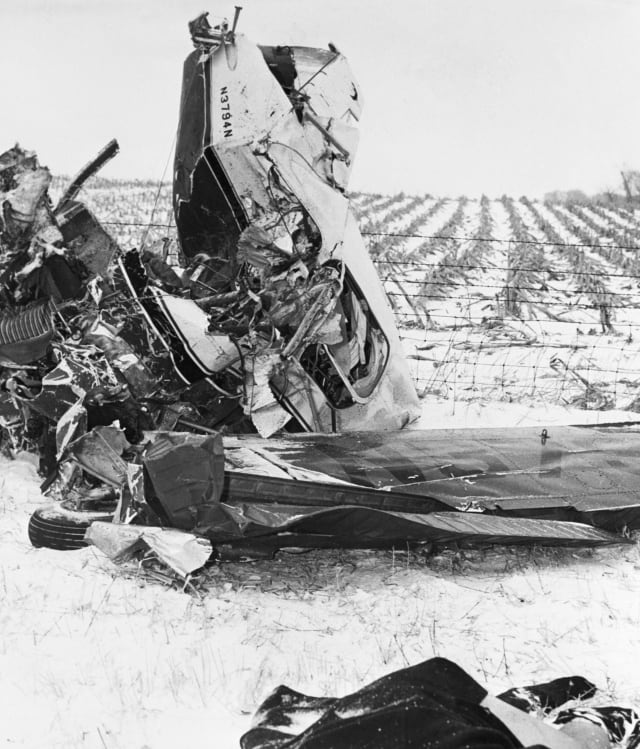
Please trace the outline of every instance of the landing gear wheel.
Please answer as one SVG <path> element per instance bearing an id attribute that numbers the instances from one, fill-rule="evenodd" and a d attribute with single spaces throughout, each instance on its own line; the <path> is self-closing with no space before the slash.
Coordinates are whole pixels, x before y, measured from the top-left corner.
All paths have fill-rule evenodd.
<path id="1" fill-rule="evenodd" d="M 32 545 L 37 548 L 42 547 L 58 550 L 74 550 L 82 548 L 88 545 L 84 539 L 85 530 L 96 520 L 111 522 L 113 513 L 76 511 L 62 503 L 38 508 L 32 515 L 28 524 L 28 535 Z"/>

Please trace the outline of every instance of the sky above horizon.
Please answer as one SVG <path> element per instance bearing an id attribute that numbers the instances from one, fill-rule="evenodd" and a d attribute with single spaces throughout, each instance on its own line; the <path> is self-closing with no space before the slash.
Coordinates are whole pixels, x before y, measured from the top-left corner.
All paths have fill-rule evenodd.
<path id="1" fill-rule="evenodd" d="M 640 2 L 634 0 L 266 0 L 245 0 L 238 30 L 258 43 L 326 46 L 330 40 L 348 57 L 365 99 L 360 141 L 351 188 L 386 193 L 401 191 L 439 195 L 539 196 L 550 190 L 581 189 L 589 193 L 620 187 L 620 169 L 640 169 L 640 103 L 637 90 L 640 79 Z M 103 171 L 104 176 L 169 179 L 180 92 L 182 61 L 192 49 L 186 23 L 206 8 L 214 19 L 233 16 L 233 4 L 195 0 L 0 0 L 0 151 L 20 141 L 56 173 L 72 174 L 114 136 L 120 141 L 121 152 Z"/>

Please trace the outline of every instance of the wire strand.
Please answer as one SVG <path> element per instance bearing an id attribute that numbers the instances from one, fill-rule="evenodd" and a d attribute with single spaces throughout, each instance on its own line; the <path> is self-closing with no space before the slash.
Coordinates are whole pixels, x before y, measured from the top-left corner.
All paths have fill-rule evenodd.
<path id="1" fill-rule="evenodd" d="M 453 327 L 456 329 L 465 328 L 476 328 L 481 329 L 484 321 L 500 319 L 498 315 L 487 314 L 483 319 L 476 322 L 470 321 L 468 317 L 462 314 L 456 315 L 442 314 L 434 310 L 427 310 L 420 312 L 406 312 L 394 310 L 395 316 L 399 318 L 406 318 L 416 320 L 420 322 L 420 328 L 423 329 L 425 320 L 429 318 L 433 320 L 454 320 L 460 323 Z M 556 325 L 569 325 L 578 328 L 582 326 L 591 326 L 600 324 L 599 320 L 584 320 L 533 319 L 529 320 L 519 320 L 525 324 L 534 324 L 538 322 L 552 323 Z M 618 322 L 617 327 L 625 331 L 633 329 L 640 329 L 640 323 L 622 322 Z"/>
<path id="2" fill-rule="evenodd" d="M 531 304 L 537 307 L 560 307 L 568 309 L 581 309 L 598 310 L 602 307 L 609 309 L 633 309 L 632 305 L 618 305 L 606 303 L 606 297 L 610 294 L 607 292 L 601 292 L 603 300 L 589 303 L 579 302 L 573 302 L 547 301 L 520 299 L 515 302 L 519 305 L 524 305 Z M 387 296 L 396 298 L 411 299 L 428 299 L 442 301 L 452 301 L 452 298 L 442 294 L 412 294 L 408 295 L 400 292 L 395 292 L 387 291 Z M 454 301 L 485 302 L 495 303 L 497 295 L 490 297 L 476 297 L 472 298 L 462 297 L 456 297 Z M 590 293 L 596 298 L 599 292 L 583 292 Z"/>
<path id="3" fill-rule="evenodd" d="M 605 249 L 612 248 L 628 250 L 640 250 L 640 245 L 619 245 L 613 244 L 562 242 L 555 241 L 539 240 L 508 239 L 471 236 L 434 235 L 417 233 L 401 233 L 361 231 L 362 236 L 381 236 L 399 238 L 415 238 L 460 241 L 499 243 L 507 243 L 513 245 L 536 245 L 545 246 L 582 247 Z"/>
<path id="4" fill-rule="evenodd" d="M 578 248 L 583 247 L 601 249 L 640 250 L 640 245 L 626 245 L 611 243 L 602 244 L 596 243 L 563 242 L 559 241 L 510 239 L 506 238 L 484 237 L 463 235 L 457 236 L 432 234 L 393 232 L 377 232 L 361 230 L 362 236 L 382 236 L 392 238 L 414 238 L 439 240 L 493 243 L 515 245 L 519 244 Z M 110 221 L 104 220 L 102 224 L 117 226 L 151 226 L 161 228 L 175 228 L 173 224 L 165 223 Z"/>

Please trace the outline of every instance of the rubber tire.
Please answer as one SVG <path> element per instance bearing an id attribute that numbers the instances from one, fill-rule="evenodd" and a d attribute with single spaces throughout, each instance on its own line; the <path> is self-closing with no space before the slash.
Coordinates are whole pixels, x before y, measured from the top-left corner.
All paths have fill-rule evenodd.
<path id="1" fill-rule="evenodd" d="M 113 517 L 113 513 L 78 511 L 65 507 L 63 503 L 39 508 L 32 514 L 28 524 L 28 534 L 31 544 L 38 549 L 42 547 L 58 550 L 76 550 L 88 546 L 84 539 L 85 532 L 92 522 L 97 520 L 110 522 Z"/>

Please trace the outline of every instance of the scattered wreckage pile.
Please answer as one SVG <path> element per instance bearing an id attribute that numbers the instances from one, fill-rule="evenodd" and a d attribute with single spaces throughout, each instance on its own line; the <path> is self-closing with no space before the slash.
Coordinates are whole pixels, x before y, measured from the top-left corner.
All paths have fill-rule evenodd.
<path id="1" fill-rule="evenodd" d="M 2 317 L 0 321 L 0 351 L 2 371 L 2 425 L 6 451 L 38 451 L 44 490 L 55 503 L 34 512 L 28 526 L 32 544 L 65 550 L 93 543 L 115 560 L 135 559 L 154 566 L 160 560 L 183 578 L 212 559 L 271 556 L 281 547 L 386 546 L 418 547 L 454 541 L 599 544 L 620 540 L 606 531 L 577 524 L 460 513 L 469 498 L 444 495 L 433 478 L 416 494 L 415 470 L 425 477 L 424 461 L 432 460 L 443 485 L 453 485 L 433 444 L 421 445 L 426 433 L 406 431 L 385 437 L 379 432 L 341 435 L 291 435 L 265 440 L 246 424 L 251 415 L 239 385 L 233 399 L 209 376 L 185 378 L 190 361 L 170 323 L 148 305 L 170 291 L 172 300 L 193 303 L 189 271 L 172 268 L 155 251 L 121 251 L 85 206 L 74 198 L 78 179 L 54 209 L 47 193 L 50 175 L 33 154 L 16 147 L 0 156 L 2 220 Z M 393 469 L 388 456 L 404 456 L 405 465 Z M 459 488 L 474 469 L 457 474 Z M 245 384 L 255 375 L 255 367 L 246 367 Z M 95 161 L 116 150 L 112 143 Z M 383 482 L 384 454 L 389 473 Z"/>
<path id="2" fill-rule="evenodd" d="M 361 97 L 344 57 L 336 50 L 257 46 L 225 25 L 211 29 L 204 14 L 189 26 L 196 50 L 186 59 L 174 175 L 174 206 L 181 251 L 180 266 L 168 263 L 161 247 L 121 249 L 77 196 L 84 182 L 118 151 L 114 141 L 80 172 L 54 207 L 47 192 L 52 178 L 33 153 L 14 147 L 0 156 L 0 415 L 5 451 L 33 450 L 39 454 L 43 488 L 54 504 L 36 511 L 28 524 L 32 544 L 65 550 L 93 543 L 114 559 L 166 565 L 182 579 L 211 559 L 271 556 L 281 547 L 427 547 L 454 542 L 598 545 L 622 540 L 615 532 L 640 522 L 621 500 L 610 513 L 576 509 L 575 497 L 584 491 L 585 466 L 577 465 L 567 489 L 567 456 L 580 454 L 576 433 L 565 435 L 566 451 L 557 452 L 554 441 L 544 451 L 544 471 L 536 471 L 530 433 L 492 452 L 489 437 L 432 436 L 399 430 L 418 414 L 418 404 L 392 313 L 345 196 L 355 148 Z M 603 498 L 598 470 L 591 497 Z"/>
<path id="3" fill-rule="evenodd" d="M 234 521 L 219 508 L 225 466 L 220 424 L 241 432 L 251 429 L 250 418 L 257 414 L 256 422 L 275 401 L 266 377 L 260 383 L 260 359 L 275 357 L 265 344 L 249 359 L 251 341 L 241 344 L 229 334 L 220 347 L 220 335 L 206 333 L 207 327 L 240 293 L 226 294 L 222 300 L 196 293 L 190 266 L 178 274 L 155 250 L 122 252 L 88 209 L 75 199 L 84 179 L 118 151 L 112 142 L 75 180 L 54 208 L 47 192 L 52 177 L 33 154 L 16 146 L 0 156 L 2 222 L 0 231 L 2 316 L 0 323 L 0 363 L 2 367 L 2 422 L 5 449 L 12 453 L 24 449 L 39 452 L 43 489 L 58 503 L 35 512 L 28 527 L 32 544 L 65 550 L 95 543 L 117 559 L 150 548 L 182 576 L 203 565 L 213 552 L 203 533 L 214 528 L 217 543 L 238 535 Z M 272 280 L 266 270 L 270 262 L 283 267 L 283 252 L 269 246 L 265 233 L 250 227 L 238 241 L 238 257 L 263 242 L 263 258 L 251 258 L 264 282 L 264 295 L 279 297 L 270 319 L 296 321 L 296 334 L 308 309 L 319 310 L 317 300 L 325 291 L 325 278 L 312 290 L 305 288 L 295 299 L 275 290 L 287 272 Z M 264 301 L 249 291 L 241 313 L 258 319 L 245 325 L 244 336 L 261 339 L 258 310 L 246 310 L 250 298 L 258 308 Z M 244 367 L 222 382 L 199 363 L 207 358 L 217 369 L 241 361 Z M 183 341 L 198 324 L 195 341 L 188 351 Z M 227 315 L 237 329 L 241 327 L 237 316 Z"/>
<path id="4" fill-rule="evenodd" d="M 417 414 L 417 398 L 404 361 L 393 317 L 344 194 L 357 141 L 357 121 L 362 103 L 345 59 L 337 50 L 256 46 L 226 24 L 212 28 L 205 13 L 189 25 L 195 51 L 186 59 L 175 163 L 174 196 L 182 265 L 173 268 L 155 247 L 122 251 L 77 196 L 84 182 L 119 150 L 114 140 L 80 172 L 55 207 L 47 194 L 52 175 L 29 153 L 16 146 L 0 157 L 2 220 L 0 225 L 2 422 L 6 449 L 38 451 L 44 490 L 61 504 L 35 513 L 28 530 L 33 544 L 67 549 L 82 544 L 92 509 L 95 521 L 88 539 L 97 544 L 97 533 L 127 542 L 142 526 L 197 531 L 215 526 L 215 541 L 244 534 L 218 507 L 224 469 L 220 430 L 230 433 L 257 432 L 265 438 L 280 430 L 323 432 L 360 427 L 400 428 Z M 174 539 L 176 534 L 144 531 L 145 539 Z M 199 567 L 211 551 L 211 545 L 197 545 Z M 113 517 L 118 529 L 97 525 Z"/>
<path id="5" fill-rule="evenodd" d="M 84 531 L 94 518 L 126 520 L 135 514 L 142 522 L 160 523 L 145 502 L 146 517 L 139 513 L 142 488 L 141 440 L 146 431 L 162 435 L 164 430 L 178 428 L 180 418 L 190 418 L 207 432 L 213 398 L 206 399 L 177 376 L 171 351 L 161 345 L 132 290 L 127 268 L 167 286 L 181 288 L 187 284 L 154 251 L 122 253 L 91 212 L 75 198 L 83 180 L 118 150 L 113 142 L 77 178 L 54 208 L 48 196 L 51 173 L 39 164 L 35 155 L 16 146 L 0 156 L 0 203 L 3 207 L 0 228 L 1 297 L 0 350 L 3 447 L 8 452 L 30 450 L 39 453 L 43 490 L 62 504 L 35 512 L 28 530 L 34 545 L 65 549 L 84 545 Z M 216 454 L 222 455 L 219 435 L 200 439 L 185 433 L 178 442 L 215 443 Z M 197 566 L 201 566 L 212 550 L 209 546 Z M 154 451 L 162 450 L 163 440 L 158 438 Z"/>

